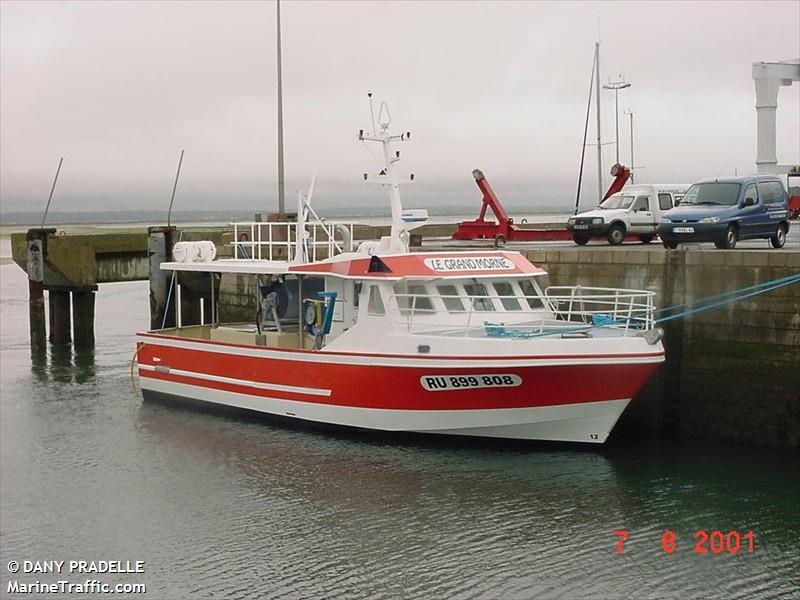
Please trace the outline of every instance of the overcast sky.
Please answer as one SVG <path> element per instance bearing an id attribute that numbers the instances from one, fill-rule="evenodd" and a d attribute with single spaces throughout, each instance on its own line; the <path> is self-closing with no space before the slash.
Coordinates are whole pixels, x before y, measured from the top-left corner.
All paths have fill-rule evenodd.
<path id="1" fill-rule="evenodd" d="M 600 37 L 602 82 L 622 73 L 633 86 L 620 92 L 621 161 L 630 161 L 627 108 L 635 110 L 635 158 L 640 182 L 688 182 L 702 177 L 755 171 L 756 121 L 751 63 L 800 57 L 800 2 L 558 2 L 282 2 L 283 27 L 287 202 L 317 173 L 315 204 L 322 213 L 328 205 L 373 206 L 380 199 L 360 174 L 379 168 L 355 135 L 370 122 L 366 91 L 389 103 L 396 129 L 413 131 L 412 141 L 402 146 L 401 170 L 416 173 L 416 182 L 404 190 L 407 207 L 461 203 L 470 213 L 480 202 L 470 171 L 480 167 L 509 206 L 573 203 L 594 43 Z M 275 2 L 0 2 L 0 196 L 3 211 L 42 210 L 60 155 L 65 159 L 52 210 L 166 209 L 180 150 L 186 151 L 176 202 L 176 209 L 241 208 L 271 210 L 276 202 Z M 800 163 L 800 86 L 781 87 L 778 114 L 778 162 Z M 614 92 L 602 91 L 603 142 L 614 142 Z M 596 153 L 588 148 L 584 193 L 589 205 L 596 194 Z M 604 171 L 614 162 L 614 144 L 604 146 Z"/>

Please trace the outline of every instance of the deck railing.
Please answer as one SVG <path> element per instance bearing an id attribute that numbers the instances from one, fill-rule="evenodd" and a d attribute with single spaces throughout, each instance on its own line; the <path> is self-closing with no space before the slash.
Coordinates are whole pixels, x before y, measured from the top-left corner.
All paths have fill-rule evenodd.
<path id="1" fill-rule="evenodd" d="M 298 222 L 239 222 L 232 224 L 234 236 L 232 243 L 234 259 L 255 260 L 286 260 L 292 263 L 295 259 Z M 315 261 L 334 256 L 341 253 L 353 251 L 353 222 L 310 222 L 305 224 L 308 235 L 305 243 L 309 261 Z M 326 250 L 324 255 L 322 249 Z"/>
<path id="2" fill-rule="evenodd" d="M 547 287 L 543 296 L 502 296 L 495 294 L 468 296 L 453 296 L 418 294 L 393 294 L 389 300 L 390 310 L 397 324 L 412 333 L 449 336 L 529 338 L 552 335 L 584 335 L 594 329 L 612 329 L 623 335 L 633 335 L 654 327 L 654 292 L 639 290 L 574 286 Z M 463 309 L 452 309 L 454 299 L 460 300 Z M 448 302 L 452 305 L 450 311 L 444 308 Z"/>
<path id="3" fill-rule="evenodd" d="M 545 291 L 546 298 L 556 313 L 562 320 L 618 329 L 639 331 L 653 328 L 655 324 L 654 317 L 655 309 L 654 304 L 655 292 L 643 290 L 573 286 L 550 286 Z"/>

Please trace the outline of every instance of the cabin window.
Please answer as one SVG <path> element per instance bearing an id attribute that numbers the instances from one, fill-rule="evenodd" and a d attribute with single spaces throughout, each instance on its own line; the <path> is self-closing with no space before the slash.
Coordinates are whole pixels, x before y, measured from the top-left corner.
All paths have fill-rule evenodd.
<path id="1" fill-rule="evenodd" d="M 516 311 L 523 310 L 515 294 L 511 283 L 507 282 L 494 282 L 494 288 L 505 310 L 510 311 Z"/>
<path id="2" fill-rule="evenodd" d="M 673 207 L 671 195 L 668 193 L 659 193 L 658 196 L 659 203 L 659 207 L 661 211 L 665 211 L 669 210 Z"/>
<path id="3" fill-rule="evenodd" d="M 756 189 L 756 184 L 749 184 L 745 191 L 744 198 L 753 198 L 756 204 L 758 204 L 758 195 Z"/>
<path id="4" fill-rule="evenodd" d="M 772 203 L 772 190 L 768 186 L 768 182 L 758 182 L 757 186 L 760 198 L 765 203 Z"/>
<path id="5" fill-rule="evenodd" d="M 649 199 L 646 195 L 637 197 L 632 209 L 635 213 L 635 211 L 650 211 L 649 204 Z"/>
<path id="6" fill-rule="evenodd" d="M 543 303 L 540 294 L 538 290 L 532 281 L 525 279 L 519 281 L 520 288 L 530 308 L 543 308 Z"/>
<path id="7" fill-rule="evenodd" d="M 432 302 L 424 285 L 418 284 L 409 284 L 408 289 L 410 307 L 416 312 L 434 312 L 434 308 Z"/>
<path id="8" fill-rule="evenodd" d="M 772 191 L 772 197 L 771 202 L 777 202 L 781 201 L 784 197 L 784 190 L 783 186 L 781 182 L 774 181 L 770 181 L 768 184 Z"/>
<path id="9" fill-rule="evenodd" d="M 772 203 L 780 201 L 783 196 L 783 189 L 781 183 L 773 181 L 762 181 L 757 184 L 759 196 L 763 203 Z"/>
<path id="10" fill-rule="evenodd" d="M 614 194 L 602 202 L 598 207 L 602 209 L 628 209 L 631 205 L 634 199 L 634 195 L 628 195 Z"/>
<path id="11" fill-rule="evenodd" d="M 453 313 L 465 312 L 464 304 L 458 295 L 458 291 L 454 285 L 441 285 L 436 287 L 437 290 L 448 312 Z"/>
<path id="12" fill-rule="evenodd" d="M 400 310 L 401 315 L 405 316 L 411 313 L 430 312 L 434 311 L 432 302 L 423 284 L 415 284 L 397 283 L 393 287 L 398 306 Z"/>
<path id="13" fill-rule="evenodd" d="M 469 297 L 471 297 L 473 309 L 477 311 L 494 311 L 495 309 L 491 299 L 488 296 L 487 288 L 482 284 L 478 283 L 472 283 L 470 284 L 464 284 L 465 291 Z"/>
<path id="14" fill-rule="evenodd" d="M 378 286 L 372 285 L 370 287 L 368 303 L 368 315 L 384 316 L 385 312 L 384 304 Z"/>

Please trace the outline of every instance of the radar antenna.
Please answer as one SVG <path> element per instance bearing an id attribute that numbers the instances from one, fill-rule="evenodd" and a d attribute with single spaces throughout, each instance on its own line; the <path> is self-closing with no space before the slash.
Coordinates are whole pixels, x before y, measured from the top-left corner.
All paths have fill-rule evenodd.
<path id="1" fill-rule="evenodd" d="M 414 174 L 410 174 L 409 180 L 399 180 L 396 165 L 400 159 L 400 151 L 393 150 L 393 143 L 398 141 L 402 142 L 409 141 L 412 132 L 408 131 L 398 134 L 392 134 L 388 131 L 392 121 L 390 109 L 385 101 L 381 102 L 378 115 L 379 132 L 375 132 L 375 122 L 371 91 L 368 95 L 372 119 L 373 131 L 372 136 L 361 129 L 358 135 L 359 141 L 380 143 L 383 151 L 384 166 L 377 176 L 380 185 L 389 187 L 392 221 L 391 232 L 389 236 L 383 238 L 374 250 L 381 253 L 408 253 L 410 236 L 409 231 L 424 224 L 428 217 L 426 210 L 403 210 L 399 187 L 401 183 L 407 183 L 414 180 Z M 369 181 L 369 174 L 364 172 L 363 178 Z"/>

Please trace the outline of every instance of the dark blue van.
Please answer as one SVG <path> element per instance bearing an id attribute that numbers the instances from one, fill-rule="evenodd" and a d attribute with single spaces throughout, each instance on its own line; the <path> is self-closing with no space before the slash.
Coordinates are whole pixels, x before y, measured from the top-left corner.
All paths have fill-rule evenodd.
<path id="1" fill-rule="evenodd" d="M 779 177 L 767 175 L 704 180 L 694 184 L 689 188 L 679 206 L 666 212 L 661 219 L 658 231 L 665 248 L 674 249 L 681 243 L 696 242 L 713 242 L 717 248 L 734 248 L 739 239 L 769 239 L 773 248 L 783 248 L 789 228 L 788 215 L 788 196 Z"/>

